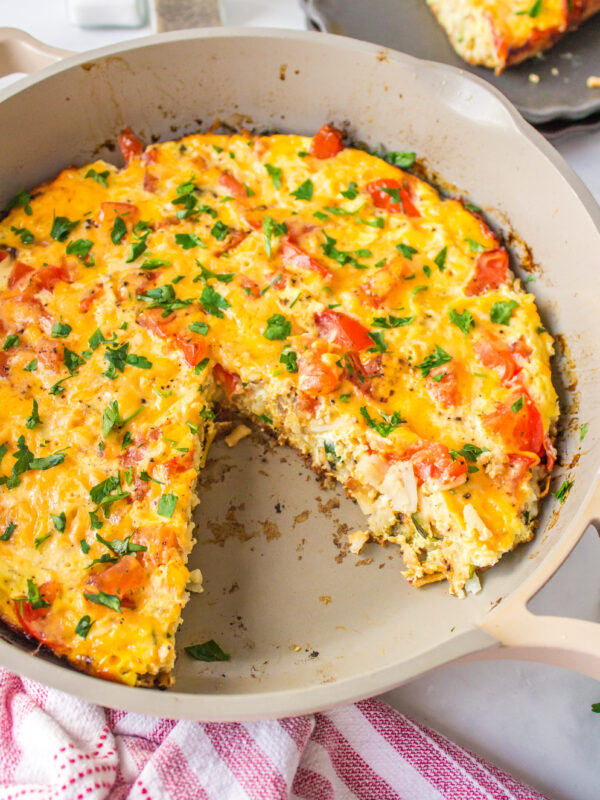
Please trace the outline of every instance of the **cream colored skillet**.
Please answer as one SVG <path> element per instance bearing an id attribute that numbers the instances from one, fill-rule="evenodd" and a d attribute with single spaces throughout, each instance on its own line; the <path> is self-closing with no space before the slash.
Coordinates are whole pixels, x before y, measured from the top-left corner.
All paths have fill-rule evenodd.
<path id="1" fill-rule="evenodd" d="M 448 596 L 440 584 L 415 591 L 403 580 L 398 552 L 372 545 L 360 561 L 335 547 L 345 524 L 361 526 L 360 512 L 343 498 L 332 517 L 337 495 L 322 493 L 291 454 L 281 463 L 281 451 L 261 453 L 249 442 L 224 455 L 219 449 L 200 494 L 198 540 L 191 566 L 201 566 L 206 580 L 206 594 L 194 598 L 186 609 L 178 647 L 214 637 L 232 656 L 231 662 L 205 665 L 179 654 L 175 688 L 165 692 L 119 686 L 79 674 L 4 632 L 0 641 L 0 664 L 15 672 L 108 706 L 177 718 L 237 720 L 302 713 L 381 692 L 446 662 L 465 657 L 521 657 L 569 666 L 600 679 L 600 624 L 567 618 L 534 616 L 526 604 L 562 563 L 589 523 L 600 520 L 600 211 L 587 190 L 557 154 L 493 88 L 469 74 L 348 39 L 319 34 L 251 29 L 210 29 L 155 36 L 67 58 L 14 31 L 3 30 L 0 45 L 0 72 L 41 70 L 0 93 L 0 206 L 22 188 L 32 187 L 71 164 L 83 164 L 99 155 L 114 161 L 113 144 L 118 130 L 128 124 L 148 142 L 154 137 L 166 139 L 208 127 L 215 117 L 234 125 L 311 134 L 325 122 L 347 127 L 354 141 L 416 151 L 428 168 L 486 210 L 501 228 L 510 226 L 528 243 L 540 271 L 532 286 L 548 329 L 559 337 L 568 356 L 556 360 L 566 431 L 560 443 L 561 461 L 553 487 L 566 478 L 575 482 L 562 508 L 551 495 L 544 504 L 536 539 L 484 575 L 482 593 L 462 601 Z M 246 535 L 226 538 L 222 519 L 234 503 Z M 588 423 L 587 437 L 579 443 L 579 425 Z"/>

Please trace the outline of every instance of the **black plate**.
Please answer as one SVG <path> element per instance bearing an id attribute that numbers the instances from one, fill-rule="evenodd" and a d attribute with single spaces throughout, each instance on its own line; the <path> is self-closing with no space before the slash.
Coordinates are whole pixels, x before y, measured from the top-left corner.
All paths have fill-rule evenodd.
<path id="1" fill-rule="evenodd" d="M 559 118 L 580 119 L 600 110 L 600 89 L 587 89 L 586 82 L 589 75 L 600 75 L 600 14 L 584 23 L 580 29 L 569 34 L 547 52 L 509 69 L 499 76 L 494 75 L 493 70 L 467 65 L 453 50 L 443 30 L 423 0 L 302 0 L 310 23 L 318 29 L 372 42 L 422 58 L 445 63 L 473 72 L 491 83 L 506 95 L 530 122 L 541 123 Z M 530 79 L 531 74 L 539 76 L 539 83 L 533 83 Z"/>

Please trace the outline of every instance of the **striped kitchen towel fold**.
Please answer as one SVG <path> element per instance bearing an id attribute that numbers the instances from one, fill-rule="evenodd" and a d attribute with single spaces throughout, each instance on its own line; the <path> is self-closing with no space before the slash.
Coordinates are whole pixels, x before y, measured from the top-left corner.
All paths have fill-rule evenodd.
<path id="1" fill-rule="evenodd" d="M 0 800 L 269 800 L 509 800 L 544 800 L 543 796 L 510 777 L 507 773 L 374 699 L 310 716 L 249 723 L 202 723 L 170 720 L 105 709 L 0 670 Z"/>

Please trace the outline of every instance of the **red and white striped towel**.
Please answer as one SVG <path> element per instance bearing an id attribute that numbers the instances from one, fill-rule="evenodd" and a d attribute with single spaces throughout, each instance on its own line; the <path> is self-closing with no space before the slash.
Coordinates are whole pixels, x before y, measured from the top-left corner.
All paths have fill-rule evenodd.
<path id="1" fill-rule="evenodd" d="M 487 762 L 373 699 L 311 716 L 264 722 L 219 724 L 168 720 L 104 709 L 0 670 L 0 800 L 207 800 L 459 800 L 545 800 L 542 796 Z"/>

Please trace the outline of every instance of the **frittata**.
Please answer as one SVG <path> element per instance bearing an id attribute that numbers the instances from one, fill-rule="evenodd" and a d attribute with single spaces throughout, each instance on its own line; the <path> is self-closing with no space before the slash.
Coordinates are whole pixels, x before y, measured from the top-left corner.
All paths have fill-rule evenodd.
<path id="1" fill-rule="evenodd" d="M 215 408 L 230 406 L 306 454 L 317 470 L 340 481 L 366 514 L 365 530 L 350 535 L 355 552 L 369 537 L 401 546 L 408 580 L 416 586 L 446 578 L 454 595 L 479 589 L 478 572 L 530 537 L 539 499 L 556 456 L 552 441 L 559 408 L 549 369 L 554 342 L 540 321 L 533 298 L 510 271 L 508 253 L 475 207 L 440 193 L 410 172 L 414 153 L 394 152 L 381 156 L 345 146 L 340 131 L 325 125 L 315 137 L 200 134 L 145 147 L 128 128 L 118 137 L 127 165 L 120 169 L 103 161 L 64 170 L 56 179 L 33 190 L 18 192 L 0 226 L 0 406 L 0 616 L 82 670 L 127 684 L 169 683 L 174 657 L 174 637 L 185 601 L 196 482 L 214 433 Z"/>
<path id="2" fill-rule="evenodd" d="M 600 0 L 426 0 L 439 22 L 445 30 L 456 52 L 468 63 L 494 68 L 498 74 L 507 66 L 520 63 L 550 47 L 567 32 L 576 28 L 586 19 L 600 10 Z"/>

